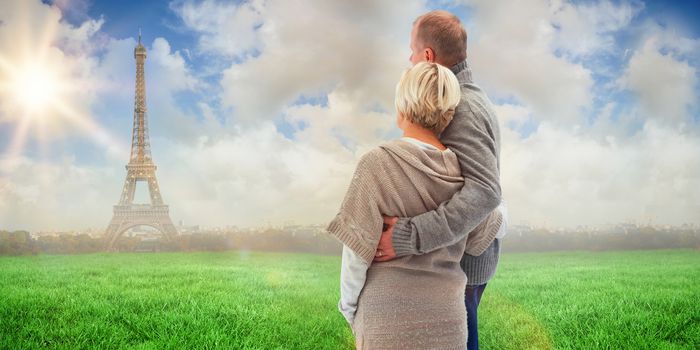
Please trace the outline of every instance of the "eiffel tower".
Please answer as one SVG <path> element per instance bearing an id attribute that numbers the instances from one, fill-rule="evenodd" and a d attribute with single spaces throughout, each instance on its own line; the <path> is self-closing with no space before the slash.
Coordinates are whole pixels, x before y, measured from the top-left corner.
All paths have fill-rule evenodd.
<path id="1" fill-rule="evenodd" d="M 178 233 L 169 215 L 169 207 L 163 203 L 155 173 L 157 167 L 153 162 L 151 155 L 147 121 L 145 87 L 144 64 L 146 57 L 146 49 L 141 43 L 141 34 L 139 30 L 138 44 L 133 52 L 136 62 L 135 102 L 131 152 L 130 160 L 126 167 L 127 173 L 120 201 L 113 209 L 113 216 L 104 235 L 104 243 L 107 251 L 114 250 L 114 244 L 124 232 L 134 227 L 143 225 L 152 227 L 160 231 L 169 240 Z M 150 204 L 134 204 L 136 185 L 140 180 L 147 183 L 150 196 Z"/>

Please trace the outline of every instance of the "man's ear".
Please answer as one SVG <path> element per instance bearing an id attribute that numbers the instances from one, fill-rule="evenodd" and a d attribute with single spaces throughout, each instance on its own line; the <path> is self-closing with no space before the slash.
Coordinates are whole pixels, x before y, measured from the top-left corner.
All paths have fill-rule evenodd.
<path id="1" fill-rule="evenodd" d="M 425 61 L 432 63 L 436 62 L 435 61 L 435 54 L 433 50 L 433 49 L 428 47 L 424 49 L 424 55 Z"/>

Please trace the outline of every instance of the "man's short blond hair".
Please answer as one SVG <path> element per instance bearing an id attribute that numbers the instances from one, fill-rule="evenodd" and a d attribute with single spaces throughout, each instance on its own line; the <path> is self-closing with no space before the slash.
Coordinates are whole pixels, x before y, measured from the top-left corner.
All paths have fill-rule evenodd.
<path id="1" fill-rule="evenodd" d="M 449 67 L 465 60 L 467 56 L 467 33 L 458 17 L 449 12 L 441 10 L 434 10 L 419 17 L 413 22 L 416 27 L 416 37 L 418 44 L 424 48 L 431 48 L 434 52 L 438 61 Z"/>
<path id="2" fill-rule="evenodd" d="M 404 72 L 396 88 L 395 105 L 398 112 L 403 115 L 405 119 L 432 131 L 437 134 L 441 133 L 453 118 L 455 109 L 461 97 L 460 87 L 456 77 L 448 68 L 436 63 L 420 62 Z"/>

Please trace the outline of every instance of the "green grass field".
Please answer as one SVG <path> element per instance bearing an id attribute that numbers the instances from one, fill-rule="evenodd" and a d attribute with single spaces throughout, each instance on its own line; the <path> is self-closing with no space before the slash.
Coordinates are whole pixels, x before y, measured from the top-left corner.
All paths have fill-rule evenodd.
<path id="1" fill-rule="evenodd" d="M 228 252 L 220 253 L 99 254 L 66 256 L 0 257 L 0 349 L 40 348 L 90 349 L 97 348 L 165 349 L 173 348 L 196 349 L 352 349 L 353 343 L 351 332 L 336 309 L 338 295 L 339 257 L 294 254 Z M 505 254 L 496 276 L 486 290 L 480 309 L 480 339 L 483 349 L 700 349 L 700 252 L 687 250 L 624 252 L 580 252 Z"/>

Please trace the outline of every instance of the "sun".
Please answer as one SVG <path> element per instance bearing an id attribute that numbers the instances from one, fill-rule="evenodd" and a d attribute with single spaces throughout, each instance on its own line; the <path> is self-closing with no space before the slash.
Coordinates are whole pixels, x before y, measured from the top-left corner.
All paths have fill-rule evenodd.
<path id="1" fill-rule="evenodd" d="M 50 124 L 61 123 L 56 118 L 63 104 L 68 101 L 74 92 L 70 87 L 75 81 L 62 65 L 53 63 L 49 60 L 33 57 L 15 58 L 14 62 L 7 60 L 0 53 L 0 99 L 2 103 L 0 114 L 4 114 L 4 119 L 18 123 L 25 122 Z"/>
<path id="2" fill-rule="evenodd" d="M 46 66 L 34 63 L 21 68 L 17 72 L 10 83 L 10 87 L 13 93 L 16 103 L 24 109 L 28 113 L 32 114 L 44 112 L 53 104 L 60 100 L 60 95 L 62 88 L 57 77 L 57 74 Z"/>

